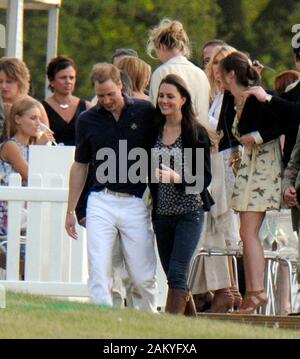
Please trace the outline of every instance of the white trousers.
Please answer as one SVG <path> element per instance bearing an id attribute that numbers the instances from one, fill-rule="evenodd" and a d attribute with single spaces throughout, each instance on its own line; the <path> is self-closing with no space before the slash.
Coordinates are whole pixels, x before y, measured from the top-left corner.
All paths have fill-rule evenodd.
<path id="1" fill-rule="evenodd" d="M 120 236 L 121 246 L 127 269 L 134 285 L 135 285 L 141 296 L 141 300 L 137 301 L 135 308 L 149 311 L 156 312 L 156 306 L 157 286 L 155 274 L 156 272 L 156 258 L 154 248 L 154 237 L 151 224 L 150 213 L 143 200 L 137 197 L 120 197 L 102 191 L 100 192 L 93 192 L 89 195 L 87 207 L 87 226 L 88 249 L 89 277 L 88 286 L 92 302 L 96 304 L 112 306 L 112 287 L 113 283 L 112 276 L 112 261 L 114 244 L 118 235 Z"/>

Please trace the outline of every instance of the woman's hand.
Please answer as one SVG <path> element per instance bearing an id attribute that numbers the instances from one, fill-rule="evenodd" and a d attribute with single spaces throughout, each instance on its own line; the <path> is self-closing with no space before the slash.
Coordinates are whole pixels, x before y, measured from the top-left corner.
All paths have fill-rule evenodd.
<path id="1" fill-rule="evenodd" d="M 44 131 L 39 137 L 37 137 L 35 144 L 40 145 L 44 145 L 48 143 L 49 141 L 53 143 L 55 143 L 55 139 L 53 135 L 53 133 L 48 132 Z"/>
<path id="2" fill-rule="evenodd" d="M 182 181 L 181 176 L 176 172 L 170 168 L 162 164 L 161 167 L 161 168 L 156 169 L 156 178 L 162 183 L 181 183 Z"/>
<path id="3" fill-rule="evenodd" d="M 242 154 L 240 150 L 236 150 L 232 152 L 229 159 L 229 166 L 231 167 L 234 174 L 236 176 L 239 166 L 240 166 Z"/>
<path id="4" fill-rule="evenodd" d="M 261 86 L 253 86 L 248 90 L 243 93 L 243 95 L 245 99 L 250 96 L 252 95 L 256 97 L 258 101 L 263 102 L 264 102 L 266 97 L 267 93 Z"/>
<path id="5" fill-rule="evenodd" d="M 240 143 L 244 146 L 248 148 L 251 148 L 254 143 L 255 145 L 255 140 L 253 136 L 251 135 L 243 135 L 240 139 Z"/>
<path id="6" fill-rule="evenodd" d="M 258 75 L 262 75 L 262 73 L 264 69 L 264 65 L 261 64 L 258 60 L 254 60 L 253 63 L 253 65 L 258 73 L 260 74 Z"/>
<path id="7" fill-rule="evenodd" d="M 297 205 L 297 194 L 295 188 L 293 186 L 289 186 L 284 192 L 284 194 L 283 196 L 285 201 L 289 207 L 293 207 Z"/>
<path id="8" fill-rule="evenodd" d="M 219 144 L 221 140 L 224 136 L 224 134 L 223 130 L 217 130 L 216 132 L 211 134 L 211 139 L 212 143 L 211 150 L 212 153 L 217 153 L 219 150 Z"/>
<path id="9" fill-rule="evenodd" d="M 229 166 L 232 166 L 237 162 L 241 160 L 241 157 L 242 155 L 240 150 L 236 150 L 232 152 L 229 159 Z"/>

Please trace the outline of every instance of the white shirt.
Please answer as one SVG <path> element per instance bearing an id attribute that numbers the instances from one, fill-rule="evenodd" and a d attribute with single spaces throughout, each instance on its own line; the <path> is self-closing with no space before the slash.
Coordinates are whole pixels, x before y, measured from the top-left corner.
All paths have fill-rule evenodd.
<path id="1" fill-rule="evenodd" d="M 223 93 L 219 91 L 216 95 L 213 101 L 209 110 L 209 126 L 214 130 L 218 129 L 217 128 L 218 123 L 223 101 L 224 93 Z"/>
<path id="2" fill-rule="evenodd" d="M 210 87 L 207 77 L 203 71 L 192 63 L 184 56 L 178 55 L 170 59 L 155 70 L 152 76 L 150 86 L 150 99 L 154 106 L 156 106 L 158 91 L 161 80 L 169 74 L 175 74 L 181 77 L 185 82 L 190 93 L 194 110 L 198 120 L 202 125 L 207 126 L 208 124 L 209 97 Z"/>

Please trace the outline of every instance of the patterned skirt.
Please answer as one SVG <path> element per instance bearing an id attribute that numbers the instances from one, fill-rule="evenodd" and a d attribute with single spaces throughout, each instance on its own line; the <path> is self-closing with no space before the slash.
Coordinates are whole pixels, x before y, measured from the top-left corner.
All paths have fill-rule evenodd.
<path id="1" fill-rule="evenodd" d="M 282 167 L 280 145 L 279 138 L 266 143 L 258 145 L 254 145 L 250 148 L 244 147 L 240 166 L 237 172 L 232 198 L 232 208 L 237 211 L 252 211 L 263 212 L 269 210 L 280 209 L 281 197 L 281 189 Z"/>

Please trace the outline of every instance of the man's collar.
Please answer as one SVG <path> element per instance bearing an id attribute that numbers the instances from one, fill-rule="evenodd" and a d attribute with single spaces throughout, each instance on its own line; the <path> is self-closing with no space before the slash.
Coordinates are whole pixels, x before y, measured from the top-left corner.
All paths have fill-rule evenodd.
<path id="1" fill-rule="evenodd" d="M 134 99 L 126 94 L 124 93 L 122 93 L 124 99 L 125 105 L 132 105 L 134 103 Z"/>
<path id="2" fill-rule="evenodd" d="M 300 81 L 300 79 L 297 80 L 291 84 L 287 86 L 284 92 L 286 93 L 290 91 L 296 87 Z"/>

